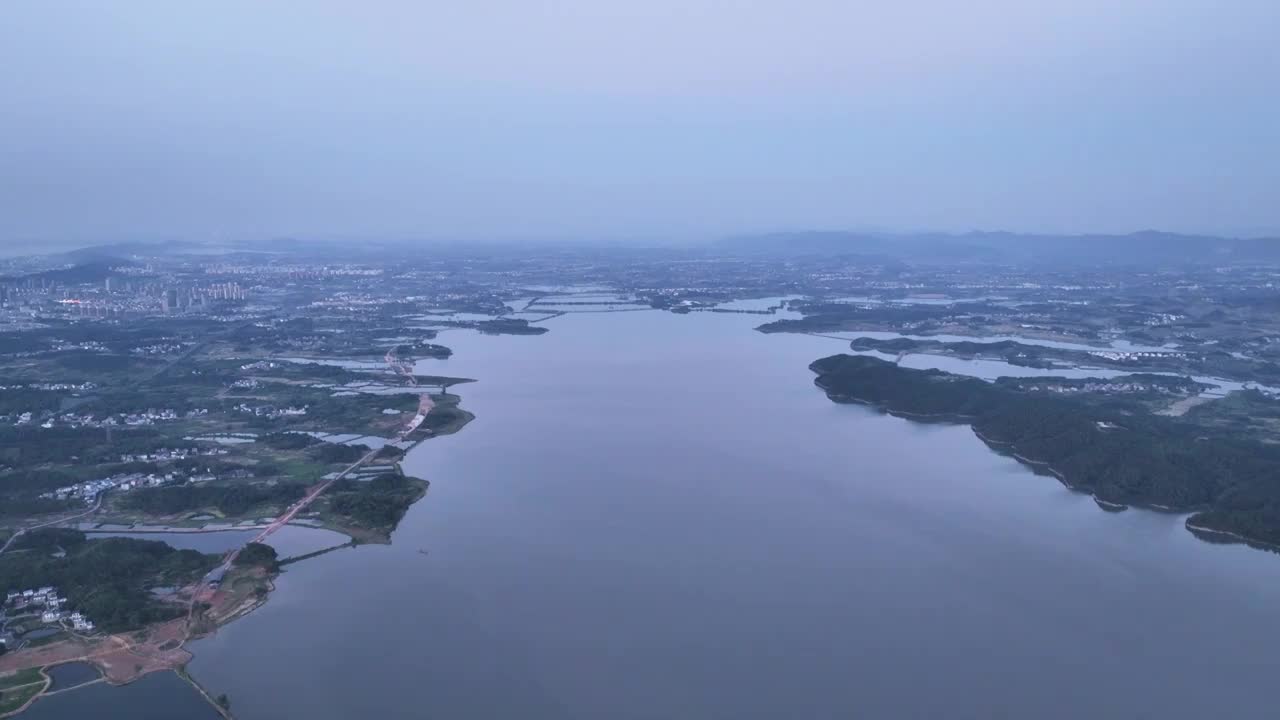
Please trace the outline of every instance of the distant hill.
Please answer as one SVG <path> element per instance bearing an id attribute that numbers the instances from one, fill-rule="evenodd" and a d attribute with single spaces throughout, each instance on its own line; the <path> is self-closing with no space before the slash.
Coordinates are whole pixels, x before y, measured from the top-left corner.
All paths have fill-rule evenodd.
<path id="1" fill-rule="evenodd" d="M 70 285 L 100 282 L 113 275 L 112 269 L 124 266 L 136 266 L 137 263 L 125 260 L 113 260 L 109 261 L 96 261 L 14 277 L 0 277 L 0 282 L 20 282 L 28 279 L 45 280 Z"/>
<path id="2" fill-rule="evenodd" d="M 1033 262 L 1080 264 L 1159 264 L 1205 262 L 1280 262 L 1280 238 L 1241 239 L 1147 231 L 1123 235 L 1041 235 L 998 232 L 894 234 L 829 231 L 800 231 L 730 237 L 718 242 L 717 249 L 752 254 L 783 255 L 874 255 L 912 261 Z"/>
<path id="3" fill-rule="evenodd" d="M 181 241 L 149 242 L 140 241 L 138 242 L 124 242 L 86 247 L 62 253 L 68 262 L 86 264 L 111 261 L 117 264 L 133 255 L 155 255 L 187 251 L 201 247 L 199 244 Z"/>

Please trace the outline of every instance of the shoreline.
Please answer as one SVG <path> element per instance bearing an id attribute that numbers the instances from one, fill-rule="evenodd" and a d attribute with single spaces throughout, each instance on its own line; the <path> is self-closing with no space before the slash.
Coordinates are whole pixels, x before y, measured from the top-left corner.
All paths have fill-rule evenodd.
<path id="1" fill-rule="evenodd" d="M 832 393 L 823 385 L 821 373 L 811 364 L 809 369 L 818 375 L 813 382 L 833 402 L 844 404 L 858 404 L 873 408 L 885 414 L 915 422 L 943 422 L 968 425 L 973 433 L 993 451 L 1010 457 L 1034 470 L 1045 470 L 1072 492 L 1089 495 L 1103 512 L 1119 512 L 1130 507 L 1160 514 L 1188 515 L 1183 527 L 1200 541 L 1211 542 L 1205 535 L 1226 538 L 1229 543 L 1247 545 L 1255 548 L 1280 552 L 1280 544 L 1272 543 L 1235 532 L 1197 525 L 1192 521 L 1197 514 L 1204 511 L 1205 507 L 1178 508 L 1151 502 L 1139 502 L 1121 503 L 1101 498 L 1097 494 L 1074 485 L 1063 473 L 1052 466 L 1050 462 L 1026 457 L 1012 451 L 1012 443 L 998 440 L 986 436 L 973 425 L 973 417 L 954 414 L 923 414 L 890 410 L 879 403 L 852 396 Z"/>
<path id="2" fill-rule="evenodd" d="M 1231 531 L 1221 530 L 1200 525 L 1194 524 L 1190 516 L 1184 524 L 1188 531 L 1197 536 L 1203 535 L 1229 538 L 1229 544 L 1244 544 L 1262 550 L 1274 552 L 1280 552 L 1280 544 L 1257 540 Z M 1201 541 L 1212 542 L 1206 538 L 1200 537 Z"/>
<path id="3" fill-rule="evenodd" d="M 53 682 L 52 677 L 48 674 L 46 666 L 41 666 L 38 671 L 43 681 L 43 685 L 40 690 L 30 697 L 20 706 L 13 710 L 0 714 L 0 720 L 15 717 L 29 709 L 36 701 L 47 694 Z M 27 687 L 25 685 L 16 687 Z"/>
<path id="4" fill-rule="evenodd" d="M 182 634 L 176 645 L 160 652 L 182 653 L 182 658 L 145 658 L 159 661 L 153 666 L 142 665 L 139 670 L 120 679 L 111 679 L 100 656 L 142 648 L 142 643 L 132 644 L 124 636 L 142 632 L 156 632 L 171 620 L 146 626 L 127 633 L 118 633 L 96 638 L 77 655 L 60 658 L 56 661 L 14 666 L 13 673 L 36 667 L 46 680 L 44 686 L 16 710 L 0 715 L 0 720 L 15 717 L 47 694 L 53 682 L 46 671 L 53 666 L 77 662 L 89 664 L 99 672 L 100 681 L 114 687 L 125 686 L 155 672 L 172 671 L 188 682 L 226 720 L 234 720 L 230 710 L 219 705 L 195 678 L 186 672 L 186 665 L 195 656 L 186 647 L 188 642 L 215 635 L 220 628 L 248 615 L 266 604 L 275 590 L 275 581 L 285 566 L 320 556 L 336 550 L 367 544 L 390 544 L 396 529 L 346 527 L 330 524 L 306 525 L 286 521 L 280 525 L 337 532 L 348 537 L 347 542 L 279 562 L 263 579 L 266 591 L 230 609 L 230 613 L 216 621 L 207 629 L 197 629 L 190 614 L 182 624 Z M 152 534 L 198 534 L 249 530 L 266 531 L 276 524 L 212 528 L 167 528 L 80 531 L 87 535 L 129 533 Z M 405 454 L 430 439 L 459 432 L 477 416 L 459 407 L 459 418 L 437 431 L 415 428 L 405 435 L 418 435 L 405 450 Z M 428 495 L 430 481 L 403 474 L 403 456 L 393 464 L 400 474 L 422 483 L 423 487 L 406 506 L 405 512 Z M 193 603 L 209 590 L 202 579 L 191 589 Z M 26 651 L 39 648 L 23 648 L 5 654 L 12 661 Z M 343 473 L 375 455 L 381 449 L 375 449 Z M 56 526 L 84 515 L 79 515 L 53 522 Z M 239 550 L 232 550 L 225 558 Z"/>
<path id="5" fill-rule="evenodd" d="M 178 677 L 185 681 L 200 694 L 203 699 L 225 720 L 234 720 L 229 708 L 218 703 L 208 692 L 186 669 L 185 665 L 173 671 Z"/>

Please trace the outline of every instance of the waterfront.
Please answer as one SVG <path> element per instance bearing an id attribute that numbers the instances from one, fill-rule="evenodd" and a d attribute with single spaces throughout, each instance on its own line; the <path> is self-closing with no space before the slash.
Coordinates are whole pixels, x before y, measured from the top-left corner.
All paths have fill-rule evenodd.
<path id="1" fill-rule="evenodd" d="M 210 705 L 185 681 L 172 672 L 160 672 L 145 676 L 130 685 L 116 687 L 103 683 L 92 683 L 40 698 L 26 711 L 19 716 L 25 720 L 61 720 L 73 718 L 95 718 L 99 720 L 171 720 L 178 717 L 187 720 L 220 720 L 221 715 Z"/>
<path id="2" fill-rule="evenodd" d="M 363 546 L 289 566 L 266 606 L 194 645 L 191 671 L 213 694 L 226 693 L 243 720 L 283 717 L 775 718 L 780 717 L 1262 717 L 1270 715 L 1270 670 L 1279 656 L 1268 630 L 1280 590 L 1278 558 L 1266 552 L 1200 542 L 1182 527 L 1182 517 L 1145 512 L 1102 513 L 1091 500 L 990 451 L 965 426 L 923 425 L 830 401 L 813 385 L 808 363 L 848 346 L 822 337 L 756 334 L 757 315 L 628 312 L 574 314 L 554 319 L 543 337 L 515 337 L 448 331 L 451 359 L 419 362 L 421 373 L 478 378 L 458 391 L 476 420 L 461 433 L 423 443 L 406 460 L 405 471 L 431 480 L 429 495 L 411 509 L 389 546 Z M 98 685 L 38 702 L 30 717 L 82 692 L 140 694 L 143 682 L 122 691 Z"/>
<path id="3" fill-rule="evenodd" d="M 89 538 L 122 537 L 144 540 L 162 541 L 178 549 L 190 549 L 205 553 L 220 554 L 248 543 L 261 533 L 264 526 L 256 526 L 251 529 L 193 530 L 164 531 L 139 528 L 106 532 L 90 532 Z M 350 541 L 347 536 L 332 530 L 294 525 L 285 525 L 269 537 L 266 543 L 276 549 L 279 559 L 286 559 L 342 545 Z"/>

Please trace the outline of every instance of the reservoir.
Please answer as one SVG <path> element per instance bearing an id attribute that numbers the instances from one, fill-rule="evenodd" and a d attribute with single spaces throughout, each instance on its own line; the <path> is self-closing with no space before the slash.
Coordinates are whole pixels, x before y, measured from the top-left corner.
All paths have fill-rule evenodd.
<path id="1" fill-rule="evenodd" d="M 221 715 L 186 682 L 172 672 L 158 672 L 143 677 L 134 683 L 119 688 L 103 683 L 92 683 L 40 698 L 26 711 L 19 716 L 25 720 L 61 720 L 75 718 L 94 718 L 98 720 L 171 720 L 178 717 L 187 720 L 220 720 Z"/>
<path id="2" fill-rule="evenodd" d="M 221 554 L 250 542 L 261 533 L 261 528 L 244 530 L 226 530 L 199 532 L 190 530 L 165 532 L 153 530 L 147 531 L 130 531 L 94 532 L 87 535 L 91 539 L 122 537 L 152 541 L 161 541 L 177 549 L 189 549 L 204 553 Z M 350 541 L 347 536 L 331 530 L 293 525 L 286 525 L 271 535 L 265 543 L 275 548 L 281 560 L 341 545 Z"/>
<path id="3" fill-rule="evenodd" d="M 476 419 L 458 434 L 424 442 L 409 455 L 405 471 L 431 480 L 430 492 L 406 516 L 389 546 L 361 546 L 289 566 L 267 605 L 194 645 L 190 672 L 213 694 L 225 693 L 240 720 L 298 717 L 617 719 L 713 718 L 1271 718 L 1274 669 L 1280 657 L 1273 616 L 1280 603 L 1280 559 L 1271 553 L 1201 542 L 1184 529 L 1181 517 L 1141 511 L 1105 514 L 1090 499 L 987 449 L 966 426 L 918 424 L 829 400 L 813 385 L 809 362 L 848 349 L 847 343 L 811 336 L 756 333 L 760 315 L 573 312 L 551 320 L 544 336 L 489 336 L 453 329 L 439 336 L 455 355 L 418 363 L 419 373 L 477 378 L 458 390 Z M 99 684 L 38 703 L 32 716 L 82 692 L 131 693 Z"/>

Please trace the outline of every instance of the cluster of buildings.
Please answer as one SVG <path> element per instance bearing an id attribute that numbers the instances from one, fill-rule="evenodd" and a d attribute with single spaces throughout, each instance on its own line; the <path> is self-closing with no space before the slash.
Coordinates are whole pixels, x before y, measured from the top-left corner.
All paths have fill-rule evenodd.
<path id="1" fill-rule="evenodd" d="M 155 344 L 133 348 L 130 352 L 137 355 L 150 356 L 161 356 L 179 353 L 186 349 L 188 345 L 181 343 L 159 343 Z"/>
<path id="2" fill-rule="evenodd" d="M 181 481 L 182 477 L 172 471 L 163 475 L 154 474 L 132 473 L 117 475 L 112 477 L 87 481 L 68 486 L 60 487 L 55 490 L 41 494 L 42 498 L 62 500 L 77 498 L 89 503 L 94 502 L 100 494 L 108 490 L 117 489 L 125 491 L 143 487 L 155 487 Z"/>
<path id="3" fill-rule="evenodd" d="M 162 449 L 147 453 L 121 454 L 120 461 L 125 463 L 130 462 L 164 462 L 204 456 L 226 455 L 230 452 L 224 448 L 213 447 L 204 449 L 198 448 L 188 448 Z"/>
<path id="4" fill-rule="evenodd" d="M 1143 393 L 1182 394 L 1193 389 L 1193 384 L 1183 387 L 1162 383 L 1146 383 L 1129 381 L 1119 382 L 1096 381 L 1073 384 L 1057 384 L 1051 383 L 1022 385 L 1023 389 L 1035 392 L 1042 391 L 1063 394 L 1085 393 L 1090 394 L 1118 394 Z"/>
<path id="5" fill-rule="evenodd" d="M 1089 355 L 1106 360 L 1120 362 L 1135 362 L 1147 360 L 1172 359 L 1184 359 L 1188 356 L 1185 352 L 1169 351 L 1089 351 Z"/>
<path id="6" fill-rule="evenodd" d="M 83 427 L 95 428 L 121 426 L 146 426 L 162 422 L 203 417 L 209 414 L 207 409 L 194 409 L 184 413 L 171 409 L 150 409 L 134 413 L 121 413 L 98 419 L 91 415 L 79 415 L 72 413 L 51 416 L 40 423 L 40 427 L 51 428 L 59 425 L 78 428 Z M 12 424 L 19 426 L 31 424 L 37 420 L 32 412 L 24 412 L 14 416 L 3 416 L 12 419 Z"/>
<path id="7" fill-rule="evenodd" d="M 242 403 L 233 408 L 238 412 L 249 414 L 259 417 L 265 417 L 274 419 L 278 418 L 294 416 L 303 416 L 307 414 L 308 406 L 298 407 L 291 406 L 284 408 L 278 408 L 268 405 L 255 407 Z"/>
<path id="8" fill-rule="evenodd" d="M 245 290 L 238 283 L 232 282 L 212 284 L 206 288 L 193 290 L 193 293 L 200 293 L 216 300 L 246 300 L 246 295 Z"/>
<path id="9" fill-rule="evenodd" d="M 1153 327 L 1158 326 L 1169 325 L 1182 320 L 1186 319 L 1186 315 L 1170 313 L 1157 313 L 1143 321 L 1144 325 Z"/>
<path id="10" fill-rule="evenodd" d="M 239 370 L 252 372 L 253 371 L 262 371 L 276 369 L 280 365 L 273 361 L 261 360 L 242 365 Z"/>
<path id="11" fill-rule="evenodd" d="M 0 385 L 0 391 L 9 390 L 22 390 L 27 389 L 31 390 L 54 391 L 84 391 L 96 389 L 97 385 L 91 382 L 86 382 L 82 383 L 32 383 L 13 385 Z"/>
<path id="12" fill-rule="evenodd" d="M 385 273 L 382 269 L 363 265 L 342 263 L 326 264 L 287 264 L 253 265 L 225 263 L 217 263 L 203 266 L 202 271 L 209 274 L 227 275 L 254 276 L 263 281 L 273 281 L 278 282 L 280 278 L 296 279 L 317 279 L 333 276 L 377 277 Z"/>
<path id="13" fill-rule="evenodd" d="M 74 351 L 107 352 L 107 348 L 101 343 L 96 341 L 88 341 L 72 343 L 59 340 L 53 340 L 46 349 L 7 353 L 6 357 L 19 358 L 40 357 L 50 352 Z"/>
<path id="14" fill-rule="evenodd" d="M 234 282 L 212 283 L 203 287 L 193 287 L 183 290 L 172 288 L 166 289 L 162 297 L 162 306 L 165 313 L 170 314 L 186 311 L 208 310 L 214 302 L 243 301 L 247 299 L 247 291 L 238 283 Z"/>
<path id="15" fill-rule="evenodd" d="M 91 633 L 95 627 L 93 622 L 79 612 L 71 612 L 65 609 L 67 599 L 60 596 L 55 588 L 47 586 L 41 588 L 7 592 L 5 606 L 15 611 L 33 611 L 39 607 L 41 621 L 46 624 L 69 623 L 74 630 Z"/>
<path id="16" fill-rule="evenodd" d="M 68 317 L 76 319 L 99 319 L 112 320 L 130 316 L 152 315 L 159 309 L 168 314 L 186 311 L 208 311 L 215 303 L 246 300 L 248 293 L 238 282 L 221 282 L 177 288 L 170 285 L 175 279 L 171 276 L 159 277 L 138 268 L 123 266 L 114 268 L 100 285 L 95 281 L 65 284 L 42 278 L 28 278 L 16 286 L 0 285 L 0 308 L 23 308 L 34 317 L 42 315 Z"/>

